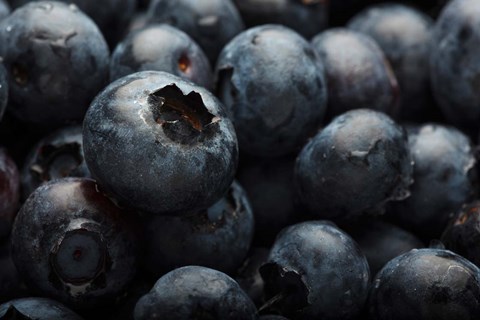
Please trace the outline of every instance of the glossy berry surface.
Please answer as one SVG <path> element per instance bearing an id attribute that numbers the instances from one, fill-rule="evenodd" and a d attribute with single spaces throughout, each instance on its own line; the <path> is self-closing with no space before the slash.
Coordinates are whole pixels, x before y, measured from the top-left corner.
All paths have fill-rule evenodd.
<path id="1" fill-rule="evenodd" d="M 295 171 L 295 179 L 298 193 L 302 201 L 308 208 L 311 213 L 323 218 L 336 219 L 345 219 L 367 212 L 383 212 L 386 202 L 396 200 L 404 200 L 408 195 L 409 186 L 412 182 L 413 165 L 408 146 L 407 136 L 404 130 L 385 114 L 373 110 L 362 109 L 350 111 L 336 118 L 313 138 L 303 149 L 297 159 Z"/>
<path id="2" fill-rule="evenodd" d="M 327 96 L 322 63 L 307 41 L 290 29 L 277 25 L 267 25 L 250 29 L 240 34 L 225 46 L 218 60 L 216 69 L 217 93 L 232 116 L 238 136 L 241 151 L 254 155 L 272 157 L 285 155 L 296 150 L 302 145 L 310 134 L 317 129 L 325 112 Z"/>
<path id="3" fill-rule="evenodd" d="M 69 320 L 82 320 L 82 318 L 78 315 L 63 305 L 53 300 L 45 298 L 35 298 L 24 298 L 10 301 L 0 305 L 0 318 L 3 319 L 38 320 L 58 320 L 62 319 Z"/>
<path id="4" fill-rule="evenodd" d="M 135 320 L 158 319 L 172 320 L 177 319 L 213 319 L 252 320 L 257 318 L 255 305 L 241 289 L 236 282 L 225 274 L 212 269 L 196 266 L 187 266 L 172 271 L 158 280 L 150 292 L 139 300 L 135 308 L 134 316 Z"/>
<path id="5" fill-rule="evenodd" d="M 19 206 L 20 192 L 20 176 L 16 165 L 5 148 L 0 148 L 0 241 L 6 238 L 10 233 L 13 221 L 17 212 Z"/>
<path id="6" fill-rule="evenodd" d="M 0 22 L 0 53 L 11 80 L 9 84 L 9 107 L 12 113 L 23 121 L 36 124 L 58 126 L 70 121 L 81 121 L 92 98 L 106 83 L 108 76 L 109 50 L 102 35 L 93 21 L 75 7 L 59 2 L 41 1 L 27 4 L 16 10 L 9 16 Z"/>
<path id="7" fill-rule="evenodd" d="M 348 24 L 348 28 L 365 34 L 373 38 L 384 52 L 386 57 L 390 63 L 398 80 L 401 104 L 399 114 L 400 120 L 421 121 L 427 116 L 432 103 L 430 88 L 430 81 L 429 58 L 432 35 L 433 21 L 429 16 L 416 9 L 400 4 L 387 3 L 372 6 L 358 13 Z"/>
<path id="8" fill-rule="evenodd" d="M 273 297 L 279 294 L 283 297 L 273 308 L 279 309 L 283 315 L 297 319 L 353 319 L 358 316 L 367 297 L 369 278 L 369 267 L 365 257 L 358 246 L 352 238 L 331 223 L 323 221 L 310 221 L 291 226 L 283 230 L 277 238 L 270 252 L 268 262 L 260 268 L 260 272 L 265 282 L 265 291 L 268 297 Z"/>
<path id="9" fill-rule="evenodd" d="M 140 71 L 151 70 L 164 71 L 190 80 L 203 87 L 211 89 L 213 85 L 213 74 L 208 60 L 201 48 L 185 33 L 169 25 L 164 24 L 162 25 L 152 25 L 129 34 L 116 48 L 112 55 L 110 66 L 110 78 L 112 81 L 124 76 Z"/>
<path id="10" fill-rule="evenodd" d="M 113 299 L 123 291 L 135 275 L 137 263 L 137 241 L 132 217 L 115 206 L 108 198 L 98 191 L 98 187 L 93 180 L 82 178 L 66 178 L 49 182 L 41 186 L 29 197 L 16 217 L 12 233 L 12 256 L 18 271 L 29 287 L 33 288 L 43 295 L 50 296 L 75 308 L 92 308 Z"/>
<path id="11" fill-rule="evenodd" d="M 414 181 L 411 187 L 411 195 L 404 201 L 391 204 L 388 215 L 392 220 L 405 228 L 413 231 L 424 239 L 438 238 L 446 226 L 453 213 L 460 209 L 463 204 L 473 199 L 477 191 L 477 177 L 476 160 L 470 139 L 456 128 L 433 124 L 428 124 L 418 127 L 412 127 L 409 131 L 409 147 L 415 164 L 413 177 Z"/>
<path id="12" fill-rule="evenodd" d="M 399 93 L 397 80 L 383 53 L 376 43 L 371 38 L 359 33 L 343 28 L 328 30 L 312 38 L 312 46 L 319 55 L 324 63 L 328 90 L 328 98 L 327 119 L 331 119 L 351 109 L 369 108 L 391 114 L 395 114 L 398 103 Z"/>
<path id="13" fill-rule="evenodd" d="M 184 217 L 152 216 L 146 219 L 144 231 L 146 252 L 145 266 L 156 278 L 176 268 L 191 265 L 206 266 L 232 275 L 240 266 L 248 253 L 253 236 L 254 228 L 254 216 L 245 192 L 238 183 L 234 182 L 225 196 L 207 210 Z"/>
<path id="14" fill-rule="evenodd" d="M 379 273 L 374 280 L 370 291 L 368 306 L 370 319 L 374 320 L 381 319 L 424 319 L 429 320 L 476 319 L 480 310 L 480 269 L 466 259 L 447 250 L 435 249 L 421 249 L 408 252 L 390 261 Z"/>
<path id="15" fill-rule="evenodd" d="M 209 91 L 190 82 L 164 72 L 145 71 L 122 78 L 112 83 L 94 100 L 85 117 L 83 134 L 85 159 L 92 174 L 106 192 L 115 198 L 123 205 L 154 214 L 165 214 L 184 215 L 207 208 L 215 203 L 228 189 L 232 183 L 237 165 L 238 153 L 237 141 L 234 129 L 221 104 Z"/>
<path id="16" fill-rule="evenodd" d="M 82 126 L 71 126 L 58 130 L 39 141 L 30 152 L 26 159 L 21 174 L 22 200 L 26 200 L 31 193 L 41 184 L 51 180 L 68 177 L 90 177 L 90 173 L 84 160 L 83 147 L 82 130 Z"/>
<path id="17" fill-rule="evenodd" d="M 201 1 L 181 0 L 152 0 L 148 9 L 147 18 L 148 23 L 166 23 L 176 27 L 190 35 L 202 48 L 209 59 L 210 63 L 213 65 L 224 45 L 244 29 L 244 25 L 239 13 L 231 0 L 205 0 Z"/>

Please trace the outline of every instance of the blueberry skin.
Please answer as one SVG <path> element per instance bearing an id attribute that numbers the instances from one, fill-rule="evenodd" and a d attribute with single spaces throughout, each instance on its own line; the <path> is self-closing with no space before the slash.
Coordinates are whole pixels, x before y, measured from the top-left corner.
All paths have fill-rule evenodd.
<path id="1" fill-rule="evenodd" d="M 152 0 L 147 12 L 149 23 L 166 23 L 176 27 L 190 35 L 200 46 L 204 51 L 213 66 L 221 50 L 232 38 L 244 30 L 244 25 L 239 13 L 231 0 L 205 0 L 201 1 L 183 0 Z"/>
<path id="2" fill-rule="evenodd" d="M 58 130 L 41 139 L 32 149 L 26 159 L 21 174 L 21 180 L 22 198 L 24 202 L 34 190 L 43 183 L 55 179 L 67 177 L 84 177 L 89 178 L 91 176 L 84 159 L 83 149 L 82 126 L 70 126 Z"/>
<path id="3" fill-rule="evenodd" d="M 447 4 L 440 15 L 434 27 L 432 45 L 430 49 L 430 74 L 433 93 L 439 106 L 449 121 L 465 130 L 474 133 L 478 132 L 478 122 L 480 118 L 480 93 L 478 89 L 478 85 L 480 70 L 480 64 L 477 58 L 480 53 L 480 5 L 477 1 L 455 0 Z"/>
<path id="4" fill-rule="evenodd" d="M 224 273 L 212 269 L 196 266 L 188 266 L 173 270 L 158 280 L 150 292 L 139 300 L 135 308 L 134 315 L 134 320 L 161 319 L 169 320 L 184 319 L 219 319 L 227 319 L 238 320 L 257 319 L 256 308 L 250 299 L 240 288 L 236 282 Z"/>
<path id="5" fill-rule="evenodd" d="M 94 96 L 108 81 L 109 50 L 102 35 L 93 21 L 75 7 L 59 2 L 40 1 L 27 4 L 16 10 L 8 17 L 0 21 L 0 54 L 3 58 L 11 80 L 9 84 L 9 108 L 12 113 L 23 121 L 40 125 L 53 127 L 74 121 L 81 121 L 88 106 Z"/>
<path id="6" fill-rule="evenodd" d="M 8 73 L 3 63 L 0 63 L 0 122 L 2 119 L 5 111 L 7 107 L 9 94 L 9 84 Z M 0 19 L 2 19 L 1 16 L 1 4 L 0 7 Z"/>
<path id="7" fill-rule="evenodd" d="M 425 125 L 409 129 L 409 146 L 415 165 L 413 177 L 414 182 L 411 188 L 411 196 L 404 201 L 392 203 L 388 211 L 388 217 L 401 226 L 416 233 L 420 237 L 427 240 L 440 237 L 453 213 L 460 209 L 463 204 L 473 199 L 476 193 L 477 177 L 476 161 L 473 149 L 469 138 L 455 128 L 436 124 L 425 124 Z"/>
<path id="8" fill-rule="evenodd" d="M 176 268 L 189 265 L 197 265 L 212 268 L 232 275 L 241 265 L 247 254 L 253 237 L 254 227 L 254 217 L 245 192 L 239 184 L 234 182 L 225 196 L 204 212 L 200 212 L 190 216 L 182 217 L 150 216 L 145 223 L 144 232 L 145 254 L 146 258 L 145 265 L 149 272 L 157 278 Z"/>
<path id="9" fill-rule="evenodd" d="M 478 226 L 480 219 L 480 201 L 474 201 L 474 202 L 464 205 L 450 222 L 442 235 L 441 240 L 447 249 L 452 251 L 464 257 L 478 266 L 480 266 L 480 233 L 477 226 Z"/>
<path id="10" fill-rule="evenodd" d="M 28 286 L 43 296 L 49 296 L 76 309 L 85 309 L 94 308 L 109 303 L 123 293 L 132 280 L 136 272 L 138 253 L 137 233 L 133 216 L 119 209 L 112 201 L 99 191 L 98 185 L 92 180 L 84 178 L 66 178 L 48 182 L 36 189 L 23 205 L 15 220 L 12 232 L 12 257 L 19 273 Z"/>
<path id="11" fill-rule="evenodd" d="M 135 12 L 136 6 L 136 0 L 103 0 L 99 2 L 96 0 L 56 0 L 59 1 L 76 6 L 92 19 L 101 31 L 110 47 L 114 47 L 117 42 L 121 40 L 124 31 Z M 24 5 L 29 2 L 39 1 L 37 0 L 13 0 L 13 7 L 17 8 Z"/>
<path id="12" fill-rule="evenodd" d="M 118 45 L 112 55 L 110 63 L 110 79 L 113 81 L 121 77 L 140 71 L 153 70 L 169 72 L 177 76 L 185 78 L 190 80 L 205 88 L 212 89 L 213 85 L 213 76 L 210 64 L 207 58 L 200 47 L 185 33 L 175 28 L 168 25 L 152 25 L 130 34 Z"/>
<path id="13" fill-rule="evenodd" d="M 472 319 L 477 319 L 480 311 L 480 269 L 464 258 L 449 251 L 440 249 L 415 249 L 390 261 L 377 275 L 370 289 L 368 306 L 370 319 L 374 320 L 419 319 L 431 320 Z"/>
<path id="14" fill-rule="evenodd" d="M 246 191 L 255 216 L 255 242 L 270 247 L 273 243 L 276 236 L 283 228 L 297 222 L 298 208 L 296 193 L 293 183 L 294 176 L 295 156 L 290 156 L 272 159 L 254 159 L 241 165 L 237 173 L 237 178 Z"/>
<path id="15" fill-rule="evenodd" d="M 14 161 L 10 156 L 6 149 L 0 147 L 0 242 L 7 237 L 10 233 L 15 216 L 19 207 L 20 193 L 20 174 Z"/>
<path id="16" fill-rule="evenodd" d="M 252 27 L 265 24 L 281 24 L 294 30 L 306 38 L 310 38 L 317 34 L 326 28 L 328 23 L 328 14 L 329 2 L 323 1 L 273 0 L 233 0 L 238 9 L 247 27 Z"/>
<path id="17" fill-rule="evenodd" d="M 32 297 L 28 298 L 16 299 L 0 305 L 0 319 L 15 319 L 48 320 L 83 320 L 81 317 L 66 307 L 58 302 L 47 298 Z"/>
<path id="18" fill-rule="evenodd" d="M 271 250 L 268 262 L 259 269 L 265 284 L 267 298 L 282 292 L 285 297 L 279 304 L 278 308 L 282 311 L 281 314 L 296 319 L 355 319 L 363 307 L 368 294 L 369 270 L 367 260 L 353 239 L 330 222 L 324 221 L 308 221 L 285 228 L 278 236 Z"/>
<path id="19" fill-rule="evenodd" d="M 344 28 L 333 28 L 314 37 L 311 42 L 314 49 L 321 57 L 325 66 L 325 71 L 328 88 L 328 98 L 327 119 L 330 119 L 352 109 L 369 108 L 390 114 L 394 114 L 397 108 L 400 94 L 397 80 L 383 52 L 373 39 L 363 34 Z"/>
<path id="20" fill-rule="evenodd" d="M 424 244 L 415 235 L 392 224 L 378 220 L 372 219 L 367 219 L 363 221 L 353 223 L 349 226 L 343 228 L 358 244 L 365 255 L 369 264 L 370 270 L 372 275 L 377 274 L 383 267 L 387 263 L 394 258 L 413 249 L 423 248 Z"/>
<path id="21" fill-rule="evenodd" d="M 387 3 L 372 6 L 362 11 L 352 18 L 348 24 L 348 28 L 365 34 L 373 38 L 383 51 L 391 65 L 398 80 L 401 94 L 400 119 L 407 121 L 422 121 L 430 106 L 433 102 L 430 94 L 429 61 L 429 53 L 432 36 L 433 22 L 432 18 L 413 8 L 400 4 Z"/>
<path id="22" fill-rule="evenodd" d="M 393 120 L 383 113 L 366 109 L 358 109 L 347 112 L 336 118 L 313 138 L 303 149 L 297 158 L 295 170 L 295 182 L 297 191 L 303 203 L 311 213 L 323 218 L 344 220 L 365 213 L 383 213 L 386 202 L 406 199 L 409 193 L 408 189 L 412 182 L 413 164 L 408 145 L 407 136 L 403 128 L 396 124 Z"/>
<path id="23" fill-rule="evenodd" d="M 0 20 L 4 19 L 6 17 L 11 13 L 11 9 L 9 3 L 5 0 L 0 0 Z"/>
<path id="24" fill-rule="evenodd" d="M 92 174 L 106 192 L 118 200 L 121 204 L 154 214 L 164 214 L 183 215 L 205 209 L 214 204 L 228 189 L 233 181 L 238 161 L 238 149 L 235 131 L 220 102 L 207 90 L 188 81 L 164 72 L 152 71 L 144 71 L 119 79 L 107 87 L 93 102 L 85 117 L 83 134 L 85 159 Z M 162 106 L 162 98 L 165 102 Z"/>
<path id="25" fill-rule="evenodd" d="M 217 93 L 232 116 L 236 128 L 241 150 L 249 154 L 265 157 L 276 157 L 296 151 L 305 141 L 310 134 L 318 128 L 325 112 L 327 96 L 322 62 L 305 39 L 292 30 L 278 25 L 267 25 L 249 29 L 236 37 L 226 45 L 219 57 L 214 75 L 217 81 Z"/>

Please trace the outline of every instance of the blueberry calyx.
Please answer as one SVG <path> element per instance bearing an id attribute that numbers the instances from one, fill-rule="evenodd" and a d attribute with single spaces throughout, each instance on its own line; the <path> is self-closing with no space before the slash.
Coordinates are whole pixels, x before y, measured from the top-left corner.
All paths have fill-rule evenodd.
<path id="1" fill-rule="evenodd" d="M 156 123 L 160 124 L 164 131 L 165 135 L 174 141 L 183 144 L 190 144 L 199 140 L 202 134 L 207 134 L 212 125 L 218 123 L 220 119 L 209 112 L 204 103 L 200 94 L 193 91 L 185 95 L 175 84 L 171 84 L 160 89 L 150 94 L 148 100 L 152 114 Z"/>
<path id="2" fill-rule="evenodd" d="M 271 300 L 266 302 L 267 308 L 263 307 L 261 309 L 266 311 L 269 310 L 277 310 L 283 312 L 287 310 L 291 312 L 294 311 L 299 311 L 310 305 L 308 298 L 310 290 L 300 274 L 296 271 L 285 268 L 274 262 L 270 262 L 261 266 L 259 270 L 262 277 L 266 285 L 265 289 Z"/>
<path id="3" fill-rule="evenodd" d="M 67 177 L 76 175 L 76 169 L 78 169 L 83 162 L 83 158 L 81 154 L 81 145 L 77 143 L 69 143 L 59 146 L 51 145 L 47 145 L 42 148 L 38 157 L 38 161 L 31 166 L 30 167 L 30 171 L 43 181 L 48 181 L 54 179 Z"/>
<path id="4" fill-rule="evenodd" d="M 10 305 L 10 306 L 4 316 L 0 317 L 0 320 L 30 320 L 33 319 L 25 315 L 20 311 L 13 305 Z"/>
<path id="5" fill-rule="evenodd" d="M 106 245 L 99 232 L 95 231 L 95 226 L 90 224 L 74 221 L 72 225 L 76 225 L 63 236 L 52 249 L 50 255 L 50 264 L 53 270 L 52 275 L 56 276 L 56 280 L 60 280 L 64 284 L 71 287 L 72 291 L 75 287 L 83 287 L 78 289 L 86 289 L 91 285 L 98 287 L 102 287 L 103 277 L 110 267 L 108 250 Z"/>

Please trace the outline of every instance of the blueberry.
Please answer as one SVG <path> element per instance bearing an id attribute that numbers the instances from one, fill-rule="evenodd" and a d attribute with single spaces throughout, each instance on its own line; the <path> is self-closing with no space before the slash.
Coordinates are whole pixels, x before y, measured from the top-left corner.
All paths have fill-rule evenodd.
<path id="1" fill-rule="evenodd" d="M 383 212 L 385 205 L 388 201 L 405 199 L 408 195 L 408 188 L 412 182 L 413 164 L 408 147 L 407 136 L 403 128 L 398 125 L 390 118 L 381 112 L 364 109 L 350 111 L 336 118 L 313 138 L 303 149 L 297 159 L 295 171 L 295 178 L 298 194 L 311 213 L 323 218 L 334 219 L 347 219 L 365 212 L 370 213 Z"/>
<path id="2" fill-rule="evenodd" d="M 480 118 L 480 94 L 477 88 L 480 80 L 480 63 L 477 58 L 480 53 L 480 5 L 477 1 L 461 0 L 453 0 L 448 3 L 437 20 L 433 33 L 432 45 L 430 49 L 430 72 L 433 92 L 438 104 L 447 118 L 457 126 L 470 132 L 478 132 L 478 122 Z"/>
<path id="3" fill-rule="evenodd" d="M 312 46 L 321 57 L 324 63 L 328 90 L 328 98 L 327 119 L 330 119 L 352 109 L 369 108 L 391 114 L 396 112 L 399 96 L 399 90 L 397 80 L 383 52 L 373 39 L 360 33 L 343 28 L 337 28 L 328 30 L 312 38 Z"/>
<path id="4" fill-rule="evenodd" d="M 297 222 L 298 208 L 297 209 L 295 190 L 293 184 L 295 157 L 287 156 L 287 157 L 268 159 L 252 159 L 240 166 L 237 175 L 239 181 L 246 191 L 252 207 L 255 218 L 255 242 L 267 246 L 271 246 L 276 236 L 280 230 L 287 226 Z"/>
<path id="5" fill-rule="evenodd" d="M 262 316 L 258 319 L 261 320 L 288 320 L 288 319 L 282 316 L 278 315 L 264 315 L 266 316 Z"/>
<path id="6" fill-rule="evenodd" d="M 52 180 L 67 177 L 90 177 L 90 173 L 84 160 L 83 147 L 82 130 L 82 126 L 71 126 L 58 130 L 39 141 L 34 147 L 27 158 L 23 167 L 21 177 L 22 197 L 25 201 L 31 193 L 39 186 L 43 183 Z"/>
<path id="7" fill-rule="evenodd" d="M 367 260 L 353 239 L 331 223 L 322 221 L 310 221 L 291 226 L 283 230 L 277 238 L 271 250 L 268 262 L 259 269 L 264 280 L 267 297 L 280 297 L 278 303 L 274 304 L 275 308 L 280 310 L 282 315 L 299 319 L 354 319 L 360 312 L 367 297 L 369 278 L 369 270 Z"/>
<path id="8" fill-rule="evenodd" d="M 241 265 L 247 254 L 253 237 L 254 227 L 254 217 L 245 193 L 239 184 L 234 182 L 225 196 L 208 209 L 190 216 L 182 217 L 154 216 L 150 217 L 146 220 L 144 229 L 146 253 L 146 267 L 156 278 L 176 268 L 189 265 L 196 265 L 208 267 L 231 274 Z"/>
<path id="9" fill-rule="evenodd" d="M 433 124 L 427 124 L 419 127 L 412 127 L 409 131 L 409 146 L 415 165 L 410 197 L 403 201 L 391 204 L 388 215 L 393 221 L 407 229 L 411 230 L 425 240 L 439 237 L 446 226 L 453 213 L 461 208 L 464 203 L 473 199 L 476 191 L 477 178 L 476 161 L 470 140 L 456 128 Z"/>
<path id="10" fill-rule="evenodd" d="M 209 59 L 210 63 L 214 64 L 220 52 L 227 42 L 244 29 L 244 25 L 239 13 L 231 0 L 205 0 L 201 1 L 181 0 L 152 0 L 148 9 L 148 23 L 166 23 L 176 27 L 182 30 L 191 36 L 202 48 Z"/>
<path id="11" fill-rule="evenodd" d="M 18 271 L 29 287 L 43 295 L 52 297 L 76 309 L 93 308 L 109 302 L 117 297 L 129 284 L 136 272 L 138 244 L 132 216 L 120 210 L 104 195 L 98 191 L 98 187 L 93 180 L 82 178 L 66 178 L 46 183 L 35 190 L 25 203 L 16 217 L 12 233 L 12 256 Z"/>
<path id="12" fill-rule="evenodd" d="M 243 292 L 235 281 L 223 273 L 212 269 L 196 266 L 187 266 L 172 271 L 158 280 L 150 292 L 139 300 L 135 308 L 134 316 L 135 320 L 158 319 L 170 320 L 183 319 L 202 319 L 221 320 L 225 319 L 238 320 L 256 319 L 256 308 L 247 295 Z"/>
<path id="13" fill-rule="evenodd" d="M 310 134 L 317 129 L 323 117 L 326 106 L 326 90 L 322 63 L 308 42 L 292 30 L 278 25 L 267 25 L 250 29 L 235 37 L 223 50 L 218 60 L 216 69 L 217 93 L 232 116 L 237 132 L 241 151 L 258 156 L 271 157 L 284 155 L 296 151 L 305 141 Z"/>
<path id="14" fill-rule="evenodd" d="M 102 32 L 110 46 L 114 47 L 121 37 L 129 21 L 135 13 L 136 5 L 136 0 L 103 0 L 100 2 L 96 0 L 56 0 L 59 1 L 76 6 L 92 19 Z M 19 7 L 29 2 L 38 1 L 40 0 L 13 0 L 13 7 Z"/>
<path id="15" fill-rule="evenodd" d="M 85 117 L 83 134 L 85 159 L 92 174 L 106 192 L 118 200 L 121 204 L 154 214 L 186 214 L 208 208 L 216 202 L 228 189 L 233 181 L 238 159 L 238 149 L 235 131 L 220 102 L 207 90 L 190 82 L 164 72 L 144 71 L 117 80 L 100 93 L 93 102 Z"/>
<path id="16" fill-rule="evenodd" d="M 456 319 L 477 319 L 480 311 L 480 270 L 472 263 L 460 256 L 446 250 L 436 249 L 415 249 L 390 261 L 379 273 L 374 280 L 370 291 L 368 304 L 370 319 L 374 320 L 387 319 L 393 320 L 402 319 L 447 320 Z"/>
<path id="17" fill-rule="evenodd" d="M 446 248 L 466 258 L 478 266 L 480 266 L 480 231 L 478 227 L 480 220 L 480 201 L 475 201 L 463 206 L 451 221 L 442 235 L 441 239 Z"/>
<path id="18" fill-rule="evenodd" d="M 20 176 L 16 165 L 9 155 L 6 149 L 0 147 L 0 242 L 10 234 L 13 221 L 19 207 L 20 189 Z"/>
<path id="19" fill-rule="evenodd" d="M 252 27 L 265 24 L 281 24 L 290 28 L 296 31 L 306 38 L 310 38 L 320 32 L 327 27 L 328 17 L 328 9 L 329 5 L 328 1 L 314 0 L 272 0 L 268 1 L 248 0 L 234 0 L 235 4 L 244 20 L 247 27 Z"/>
<path id="20" fill-rule="evenodd" d="M 429 64 L 429 53 L 432 35 L 433 21 L 430 17 L 416 9 L 400 4 L 387 3 L 373 6 L 366 9 L 359 13 L 349 22 L 348 28 L 361 32 L 370 36 L 376 41 L 383 51 L 391 64 L 399 83 L 401 98 L 400 119 L 408 121 L 423 121 L 430 112 L 429 108 L 433 103 L 430 91 Z"/>
<path id="21" fill-rule="evenodd" d="M 392 224 L 378 220 L 372 219 L 367 219 L 363 221 L 353 223 L 349 226 L 343 228 L 358 244 L 365 255 L 368 261 L 370 269 L 372 275 L 375 275 L 387 263 L 394 258 L 413 249 L 423 248 L 424 244 L 414 235 Z"/>
<path id="22" fill-rule="evenodd" d="M 13 300 L 0 305 L 0 319 L 9 319 L 32 320 L 82 320 L 82 318 L 78 315 L 63 305 L 53 300 L 46 298 L 23 298 L 21 299 Z"/>
<path id="23" fill-rule="evenodd" d="M 213 76 L 209 62 L 202 50 L 187 34 L 175 28 L 168 25 L 152 25 L 130 34 L 117 46 L 112 56 L 110 64 L 110 78 L 112 81 L 138 71 L 150 70 L 165 71 L 190 80 L 201 86 L 211 89 L 212 87 Z"/>
<path id="24" fill-rule="evenodd" d="M 0 21 L 0 54 L 4 59 L 4 63 L 11 79 L 9 85 L 9 107 L 12 113 L 24 121 L 45 126 L 57 126 L 72 121 L 81 121 L 92 98 L 105 84 L 108 78 L 109 51 L 104 39 L 97 27 L 89 18 L 73 6 L 58 2 L 40 1 L 27 4 L 16 10 L 8 17 Z"/>

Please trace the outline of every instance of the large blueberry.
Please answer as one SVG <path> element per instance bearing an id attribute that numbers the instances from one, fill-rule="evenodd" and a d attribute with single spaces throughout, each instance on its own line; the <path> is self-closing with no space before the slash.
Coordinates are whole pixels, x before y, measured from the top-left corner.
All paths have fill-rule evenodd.
<path id="1" fill-rule="evenodd" d="M 354 240 L 331 223 L 322 221 L 310 221 L 291 226 L 283 230 L 277 238 L 271 250 L 268 261 L 259 269 L 265 284 L 266 296 L 278 298 L 277 304 L 273 304 L 273 308 L 281 311 L 283 315 L 297 319 L 353 319 L 358 316 L 367 298 L 369 278 L 369 269 L 367 260 Z"/>
<path id="2" fill-rule="evenodd" d="M 82 320 L 81 317 L 66 307 L 56 301 L 46 298 L 41 298 L 24 298 L 10 301 L 0 305 L 0 319 L 38 320 Z"/>
<path id="3" fill-rule="evenodd" d="M 388 211 L 388 217 L 405 228 L 413 231 L 426 240 L 440 236 L 454 212 L 460 209 L 465 202 L 472 200 L 475 195 L 477 178 L 476 160 L 471 142 L 467 137 L 455 128 L 432 124 L 428 124 L 418 127 L 409 128 L 409 147 L 415 164 L 413 177 L 414 182 L 411 188 L 411 196 L 404 201 L 392 203 Z"/>
<path id="4" fill-rule="evenodd" d="M 93 20 L 102 32 L 111 47 L 114 47 L 116 43 L 120 40 L 127 26 L 129 21 L 135 13 L 136 5 L 136 0 L 101 0 L 100 2 L 97 0 L 56 0 L 70 4 L 75 5 Z M 13 7 L 19 7 L 29 2 L 38 1 L 40 0 L 13 0 Z"/>
<path id="5" fill-rule="evenodd" d="M 448 120 L 465 129 L 472 132 L 478 132 L 478 123 L 480 119 L 480 93 L 478 89 L 480 82 L 480 61 L 478 57 L 480 53 L 480 5 L 479 1 L 461 0 L 453 0 L 444 8 L 435 25 L 430 53 L 430 67 L 432 87 L 435 98 Z"/>
<path id="6" fill-rule="evenodd" d="M 140 71 L 150 70 L 165 71 L 190 80 L 201 86 L 211 89 L 213 80 L 212 71 L 208 60 L 201 48 L 185 33 L 176 28 L 165 24 L 161 25 L 152 25 L 137 31 L 132 32 L 118 45 L 113 53 L 110 65 L 110 78 L 112 81 L 124 76 Z"/>
<path id="7" fill-rule="evenodd" d="M 189 319 L 198 319 L 221 320 L 227 319 L 236 320 L 252 320 L 257 319 L 257 315 L 255 305 L 234 280 L 223 273 L 212 269 L 196 266 L 188 266 L 173 270 L 158 280 L 150 292 L 139 300 L 135 308 L 134 316 L 135 320 L 144 320 L 159 319 L 166 320 Z"/>
<path id="8" fill-rule="evenodd" d="M 369 35 L 376 41 L 385 54 L 391 64 L 399 83 L 401 95 L 400 117 L 402 120 L 419 121 L 424 120 L 428 114 L 429 108 L 433 103 L 430 92 L 429 61 L 429 53 L 432 35 L 433 21 L 430 17 L 416 9 L 400 4 L 393 4 L 389 3 L 372 6 L 357 14 L 348 24 L 349 28 Z"/>
<path id="9" fill-rule="evenodd" d="M 225 44 L 244 29 L 244 25 L 239 13 L 231 0 L 204 0 L 200 1 L 184 0 L 151 0 L 148 12 L 148 23 L 165 23 L 170 24 L 182 30 L 191 36 L 202 48 L 213 65 Z"/>
<path id="10" fill-rule="evenodd" d="M 393 320 L 415 319 L 430 320 L 450 320 L 454 319 L 471 320 L 477 319 L 480 312 L 480 269 L 466 259 L 447 250 L 435 249 L 415 249 L 390 261 L 379 273 L 374 280 L 370 290 L 368 306 L 370 319 L 375 320 L 382 320 L 386 319 Z"/>
<path id="11" fill-rule="evenodd" d="M 328 19 L 328 15 L 329 1 L 313 0 L 304 1 L 294 0 L 270 0 L 266 1 L 252 0 L 234 0 L 235 3 L 247 27 L 252 27 L 265 24 L 281 24 L 293 29 L 305 37 L 309 39 L 327 27 Z"/>
<path id="12" fill-rule="evenodd" d="M 373 39 L 361 33 L 342 28 L 328 30 L 312 38 L 312 46 L 323 60 L 328 88 L 328 97 L 327 120 L 352 109 L 369 108 L 391 114 L 395 114 L 398 104 L 399 94 L 398 83 L 389 63 L 386 59 L 383 52 Z"/>
<path id="13" fill-rule="evenodd" d="M 16 10 L 8 17 L 0 21 L 0 52 L 10 77 L 9 90 L 9 109 L 23 121 L 47 126 L 57 126 L 69 121 L 81 121 L 88 106 L 93 98 L 108 80 L 109 49 L 102 35 L 93 21 L 75 7 L 55 1 L 31 2 Z"/>
<path id="14" fill-rule="evenodd" d="M 413 165 L 408 146 L 407 135 L 403 129 L 384 113 L 366 109 L 359 109 L 350 111 L 336 118 L 313 138 L 303 149 L 297 159 L 295 171 L 295 179 L 298 192 L 303 202 L 313 214 L 323 218 L 336 219 L 348 218 L 365 212 L 372 213 L 383 212 L 385 205 L 388 201 L 405 199 L 408 195 L 408 189 L 412 181 Z"/>
<path id="15" fill-rule="evenodd" d="M 152 216 L 146 219 L 144 231 L 146 252 L 145 266 L 156 278 L 176 268 L 189 265 L 196 265 L 208 267 L 227 273 L 232 274 L 240 267 L 248 252 L 253 237 L 254 227 L 254 217 L 245 193 L 239 184 L 234 182 L 227 194 L 216 203 L 205 211 L 196 213 L 190 216 L 182 217 Z"/>
<path id="16" fill-rule="evenodd" d="M 40 185 L 45 182 L 55 179 L 67 177 L 90 177 L 90 173 L 84 160 L 83 147 L 82 130 L 82 126 L 71 126 L 58 130 L 39 141 L 33 148 L 25 161 L 21 174 L 22 199 L 26 200 L 31 193 Z"/>
<path id="17" fill-rule="evenodd" d="M 28 286 L 36 290 L 39 294 L 52 297 L 76 309 L 97 307 L 116 299 L 130 283 L 136 273 L 138 245 L 135 224 L 132 215 L 122 211 L 108 198 L 98 190 L 98 186 L 93 180 L 82 178 L 65 178 L 48 182 L 36 189 L 23 205 L 15 220 L 12 232 L 12 256 L 18 271 Z"/>
<path id="18" fill-rule="evenodd" d="M 237 36 L 223 49 L 218 61 L 216 69 L 217 93 L 231 114 L 237 131 L 241 151 L 260 156 L 278 156 L 290 153 L 300 147 L 310 134 L 317 129 L 325 113 L 327 96 L 322 63 L 308 42 L 295 32 L 279 25 L 267 25 L 250 29 Z"/>
<path id="19" fill-rule="evenodd" d="M 152 71 L 144 71 L 127 76 L 114 82 L 98 95 L 87 112 L 84 123 L 84 147 L 85 159 L 92 174 L 106 192 L 118 200 L 121 204 L 154 214 L 162 213 L 183 214 L 208 208 L 224 195 L 233 181 L 238 159 L 238 149 L 235 131 L 220 102 L 207 90 L 188 81 L 164 72 Z"/>

